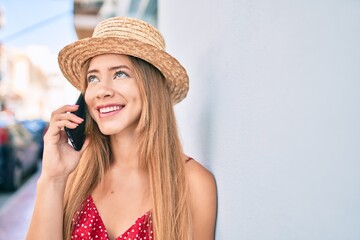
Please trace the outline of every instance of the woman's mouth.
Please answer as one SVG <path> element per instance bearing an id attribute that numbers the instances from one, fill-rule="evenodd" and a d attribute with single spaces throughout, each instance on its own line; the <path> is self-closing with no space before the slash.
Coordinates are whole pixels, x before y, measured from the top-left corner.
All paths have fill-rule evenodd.
<path id="1" fill-rule="evenodd" d="M 100 114 L 100 118 L 101 117 L 111 116 L 122 110 L 125 106 L 126 105 L 110 105 L 112 106 L 107 106 L 99 107 L 98 110 Z"/>
<path id="2" fill-rule="evenodd" d="M 100 113 L 107 113 L 115 111 L 120 110 L 124 107 L 122 106 L 109 106 L 111 107 L 107 107 L 101 108 L 99 109 Z"/>

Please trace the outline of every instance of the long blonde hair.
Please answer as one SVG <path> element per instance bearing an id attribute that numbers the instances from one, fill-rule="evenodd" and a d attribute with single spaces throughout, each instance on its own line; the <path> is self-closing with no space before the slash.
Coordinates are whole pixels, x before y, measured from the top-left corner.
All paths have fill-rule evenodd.
<path id="1" fill-rule="evenodd" d="M 141 166 L 148 170 L 150 190 L 153 204 L 152 212 L 153 230 L 155 240 L 190 240 L 192 235 L 188 185 L 185 176 L 183 156 L 170 94 L 163 76 L 160 71 L 145 61 L 134 57 L 129 57 L 134 67 L 142 100 L 142 111 L 137 129 L 138 133 L 138 153 Z M 87 113 L 87 130 L 91 139 L 90 144 L 84 153 L 77 168 L 69 177 L 64 198 L 64 233 L 65 239 L 70 239 L 73 226 L 73 219 L 77 217 L 77 212 L 84 200 L 101 181 L 111 164 L 111 151 L 109 141 L 109 137 L 102 134 L 93 119 Z"/>

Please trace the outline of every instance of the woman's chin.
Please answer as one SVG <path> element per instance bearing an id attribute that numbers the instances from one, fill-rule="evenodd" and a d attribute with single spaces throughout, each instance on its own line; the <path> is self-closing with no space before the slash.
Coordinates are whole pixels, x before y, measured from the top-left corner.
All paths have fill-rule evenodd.
<path id="1" fill-rule="evenodd" d="M 133 123 L 129 125 L 125 124 L 120 124 L 117 122 L 109 122 L 105 124 L 98 124 L 99 129 L 101 132 L 103 134 L 108 136 L 113 135 L 126 135 L 130 134 L 131 135 L 135 133 L 138 124 L 138 120 L 137 122 L 133 122 Z"/>
<path id="2" fill-rule="evenodd" d="M 100 127 L 99 130 L 100 130 L 102 134 L 107 135 L 113 135 L 118 133 L 122 130 L 106 127 Z"/>

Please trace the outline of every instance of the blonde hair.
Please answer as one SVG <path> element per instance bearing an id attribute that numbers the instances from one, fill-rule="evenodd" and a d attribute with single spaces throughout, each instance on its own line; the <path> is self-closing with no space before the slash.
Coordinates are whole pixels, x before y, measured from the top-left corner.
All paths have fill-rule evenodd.
<path id="1" fill-rule="evenodd" d="M 163 76 L 160 71 L 147 62 L 134 57 L 129 57 L 134 67 L 142 100 L 142 111 L 137 129 L 138 133 L 138 153 L 141 166 L 148 170 L 150 190 L 153 204 L 152 213 L 154 240 L 192 240 L 191 220 L 188 185 L 185 176 L 184 163 L 181 144 L 179 138 L 170 94 Z M 74 172 L 69 176 L 64 198 L 64 233 L 65 239 L 70 239 L 73 227 L 73 223 L 84 200 L 101 181 L 111 164 L 111 151 L 109 141 L 109 137 L 102 134 L 93 119 L 87 113 L 87 130 L 91 139 L 90 143 Z"/>

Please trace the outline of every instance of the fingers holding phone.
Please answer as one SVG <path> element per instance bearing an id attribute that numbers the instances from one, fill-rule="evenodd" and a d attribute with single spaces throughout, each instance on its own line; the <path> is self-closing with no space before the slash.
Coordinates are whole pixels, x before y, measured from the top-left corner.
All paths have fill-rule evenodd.
<path id="1" fill-rule="evenodd" d="M 85 148 L 88 143 L 85 139 L 85 115 L 83 116 L 75 113 L 83 111 L 85 107 L 78 104 L 73 105 L 66 105 L 56 110 L 52 113 L 49 128 L 44 137 L 43 171 L 45 175 L 52 177 L 61 176 L 66 176 L 72 172 L 76 167 Z M 75 139 L 77 148 L 76 152 L 69 143 L 68 135 L 67 131 L 71 132 L 71 136 Z M 73 132 L 82 133 L 80 138 Z M 80 150 L 85 142 L 85 146 L 80 152 Z M 80 141 L 81 145 L 79 145 L 79 139 Z"/>
<path id="2" fill-rule="evenodd" d="M 80 106 L 72 105 L 66 105 L 56 110 L 51 114 L 51 118 L 50 122 L 49 127 L 44 137 L 46 141 L 46 142 L 50 142 L 56 144 L 59 142 L 59 138 L 62 131 L 63 133 L 64 128 L 75 128 L 84 121 L 83 119 L 79 117 L 74 114 L 69 114 L 69 112 L 73 112 L 77 110 Z"/>

